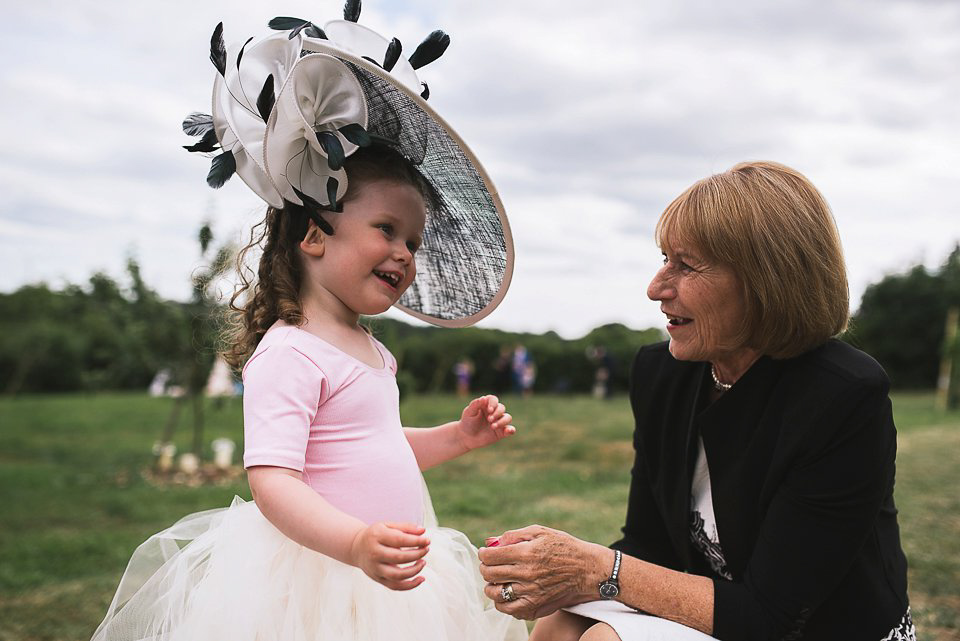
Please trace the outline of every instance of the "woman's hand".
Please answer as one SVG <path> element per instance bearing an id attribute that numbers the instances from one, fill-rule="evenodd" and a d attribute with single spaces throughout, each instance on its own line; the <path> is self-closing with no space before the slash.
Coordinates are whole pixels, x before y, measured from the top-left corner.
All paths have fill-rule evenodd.
<path id="1" fill-rule="evenodd" d="M 499 402 L 498 396 L 487 395 L 473 400 L 464 408 L 458 424 L 458 433 L 461 443 L 468 450 L 489 445 L 515 433 L 515 427 L 510 424 L 512 416 L 506 412 L 504 404 Z"/>
<path id="2" fill-rule="evenodd" d="M 352 563 L 372 579 L 391 589 L 401 591 L 415 588 L 424 581 L 424 577 L 418 575 L 425 566 L 425 556 L 429 550 L 429 541 L 424 535 L 425 529 L 420 526 L 404 523 L 376 523 L 359 531 L 353 541 L 350 552 Z"/>
<path id="3" fill-rule="evenodd" d="M 520 619 L 532 619 L 545 616 L 561 608 L 599 598 L 597 585 L 608 576 L 613 562 L 613 550 L 580 540 L 564 532 L 537 525 L 533 525 L 517 530 L 509 531 L 500 536 L 496 547 L 487 547 L 480 550 L 481 574 L 488 583 L 485 592 L 499 610 Z M 501 591 L 506 584 L 511 584 L 515 600 L 504 601 Z"/>

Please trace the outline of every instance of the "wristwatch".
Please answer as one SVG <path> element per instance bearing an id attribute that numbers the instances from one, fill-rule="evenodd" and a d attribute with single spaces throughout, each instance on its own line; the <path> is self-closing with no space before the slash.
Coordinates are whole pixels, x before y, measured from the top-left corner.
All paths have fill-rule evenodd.
<path id="1" fill-rule="evenodd" d="M 620 568 L 622 555 L 620 550 L 615 550 L 615 558 L 612 572 L 610 577 L 598 585 L 601 598 L 606 599 L 612 599 L 618 596 L 619 592 L 619 579 L 618 579 Z"/>

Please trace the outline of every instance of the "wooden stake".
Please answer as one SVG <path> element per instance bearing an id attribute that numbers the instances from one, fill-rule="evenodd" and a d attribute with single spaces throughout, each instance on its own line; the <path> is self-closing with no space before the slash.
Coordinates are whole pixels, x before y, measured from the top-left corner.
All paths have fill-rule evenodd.
<path id="1" fill-rule="evenodd" d="M 957 367 L 954 367 L 959 351 L 957 342 L 958 326 L 960 322 L 960 307 L 953 306 L 948 309 L 947 314 L 941 361 L 937 387 L 936 402 L 936 408 L 942 411 L 953 408 L 957 403 L 957 395 L 953 379 L 958 375 Z"/>

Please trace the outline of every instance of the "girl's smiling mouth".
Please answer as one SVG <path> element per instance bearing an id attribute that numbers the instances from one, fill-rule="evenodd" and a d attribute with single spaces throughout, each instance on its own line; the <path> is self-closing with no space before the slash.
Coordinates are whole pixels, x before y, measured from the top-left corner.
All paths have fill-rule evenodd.
<path id="1" fill-rule="evenodd" d="M 386 272 L 388 271 L 373 270 L 374 275 L 390 286 L 396 288 L 404 276 L 399 272 L 394 271 Z"/>

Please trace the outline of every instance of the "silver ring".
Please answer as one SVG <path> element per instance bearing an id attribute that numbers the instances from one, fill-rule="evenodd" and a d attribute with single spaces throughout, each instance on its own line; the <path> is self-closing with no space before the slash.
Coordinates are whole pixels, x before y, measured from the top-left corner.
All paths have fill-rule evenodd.
<path id="1" fill-rule="evenodd" d="M 517 598 L 514 592 L 513 585 L 512 583 L 502 584 L 500 593 L 501 597 L 504 602 L 509 602 L 514 600 Z"/>

